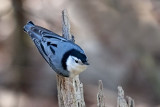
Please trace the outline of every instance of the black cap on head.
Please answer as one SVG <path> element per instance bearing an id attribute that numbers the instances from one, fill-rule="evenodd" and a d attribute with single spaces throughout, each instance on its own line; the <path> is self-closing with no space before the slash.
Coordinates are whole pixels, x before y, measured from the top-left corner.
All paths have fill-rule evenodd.
<path id="1" fill-rule="evenodd" d="M 65 70 L 67 69 L 66 63 L 67 59 L 69 56 L 69 55 L 74 56 L 81 60 L 82 62 L 83 63 L 87 65 L 89 65 L 87 61 L 87 59 L 86 55 L 78 51 L 78 50 L 73 49 L 65 53 L 62 59 L 62 65 Z"/>

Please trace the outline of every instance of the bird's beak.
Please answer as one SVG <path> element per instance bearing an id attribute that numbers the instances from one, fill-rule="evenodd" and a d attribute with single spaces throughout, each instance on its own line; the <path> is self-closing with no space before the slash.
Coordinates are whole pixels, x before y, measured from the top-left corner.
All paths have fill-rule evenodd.
<path id="1" fill-rule="evenodd" d="M 91 65 L 87 62 L 83 62 L 83 64 L 87 65 Z"/>

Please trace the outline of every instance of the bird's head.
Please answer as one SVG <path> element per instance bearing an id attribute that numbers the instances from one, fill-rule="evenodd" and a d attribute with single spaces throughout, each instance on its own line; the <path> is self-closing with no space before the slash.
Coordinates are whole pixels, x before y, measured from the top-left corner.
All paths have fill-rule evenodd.
<path id="1" fill-rule="evenodd" d="M 70 77 L 74 77 L 74 76 L 79 74 L 85 70 L 89 64 L 87 60 L 87 58 L 85 54 L 78 51 L 74 49 L 72 50 L 71 50 L 65 54 L 64 58 L 65 56 L 66 58 L 64 65 L 65 64 L 66 71 L 67 69 L 70 73 Z"/>

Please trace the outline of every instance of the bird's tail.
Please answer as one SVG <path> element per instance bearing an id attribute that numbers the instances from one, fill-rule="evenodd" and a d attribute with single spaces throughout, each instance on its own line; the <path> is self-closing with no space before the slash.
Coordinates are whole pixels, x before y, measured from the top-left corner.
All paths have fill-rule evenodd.
<path id="1" fill-rule="evenodd" d="M 34 24 L 32 21 L 29 21 L 24 27 L 24 31 L 33 39 L 41 40 L 43 36 L 44 37 L 47 39 L 53 38 L 57 40 L 66 40 L 53 32 L 42 27 L 35 25 Z"/>
<path id="2" fill-rule="evenodd" d="M 31 21 L 29 21 L 24 27 L 24 31 L 28 33 L 33 26 L 35 26 L 33 22 Z"/>
<path id="3" fill-rule="evenodd" d="M 39 27 L 35 25 L 34 24 L 32 21 L 30 21 L 24 26 L 24 30 L 32 39 L 36 39 L 40 40 L 42 36 L 41 35 L 39 31 Z"/>

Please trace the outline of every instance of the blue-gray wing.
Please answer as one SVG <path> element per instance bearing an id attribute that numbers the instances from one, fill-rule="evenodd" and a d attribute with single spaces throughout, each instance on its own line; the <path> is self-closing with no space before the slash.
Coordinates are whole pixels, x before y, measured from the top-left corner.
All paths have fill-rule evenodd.
<path id="1" fill-rule="evenodd" d="M 24 27 L 24 31 L 28 33 L 32 39 L 39 51 L 43 57 L 51 67 L 55 70 L 56 68 L 51 59 L 52 57 L 52 60 L 55 54 L 55 50 L 57 47 L 58 43 L 62 42 L 66 42 L 69 41 L 64 38 L 58 35 L 57 34 L 50 31 L 42 27 L 34 25 L 31 21 L 27 23 Z"/>
<path id="2" fill-rule="evenodd" d="M 36 39 L 33 39 L 33 41 L 38 49 L 40 53 L 46 61 L 48 64 L 49 62 L 49 57 L 48 59 L 47 54 L 44 48 L 44 47 L 40 41 Z"/>

